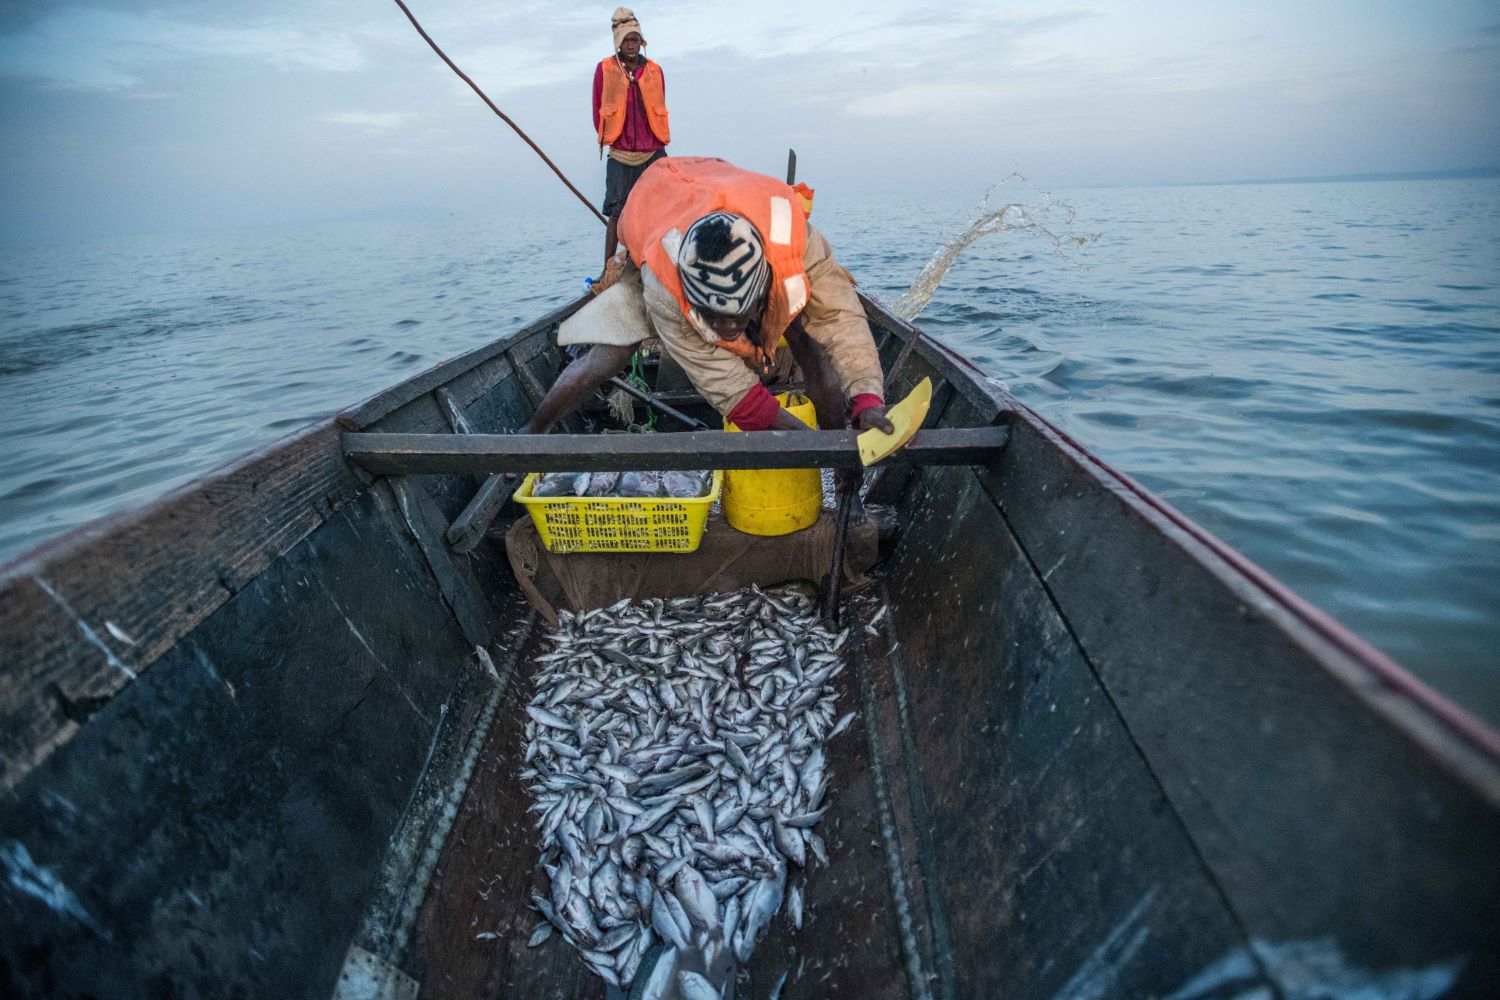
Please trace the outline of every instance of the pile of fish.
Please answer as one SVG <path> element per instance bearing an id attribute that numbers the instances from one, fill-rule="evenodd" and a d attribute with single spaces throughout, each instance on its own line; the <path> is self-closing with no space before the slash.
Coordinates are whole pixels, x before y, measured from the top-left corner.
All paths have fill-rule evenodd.
<path id="1" fill-rule="evenodd" d="M 812 598 L 787 591 L 751 589 L 730 594 L 629 603 L 563 616 L 551 650 L 538 658 L 535 695 L 527 708 L 524 781 L 532 798 L 549 892 L 533 892 L 532 902 L 545 919 L 532 936 L 534 946 L 558 930 L 605 981 L 627 989 L 640 970 L 648 976 L 644 997 L 718 997 L 785 902 L 795 927 L 802 924 L 802 886 L 795 873 L 815 858 L 827 864 L 826 846 L 814 828 L 828 808 L 824 745 L 851 723 L 853 712 L 835 721 L 835 687 L 848 630 L 835 635 L 819 623 Z M 642 971 L 642 958 L 659 941 L 660 960 Z"/>
<path id="2" fill-rule="evenodd" d="M 645 471 L 641 472 L 569 472 L 549 473 L 539 476 L 533 486 L 532 496 L 541 498 L 571 496 L 582 497 L 677 498 L 681 499 L 708 496 L 712 486 L 713 474 L 709 471 Z"/>

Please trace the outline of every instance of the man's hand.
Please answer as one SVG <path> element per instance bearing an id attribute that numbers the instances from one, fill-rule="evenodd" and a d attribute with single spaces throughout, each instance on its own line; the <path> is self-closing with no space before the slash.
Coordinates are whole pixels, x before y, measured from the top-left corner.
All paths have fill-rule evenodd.
<path id="1" fill-rule="evenodd" d="M 862 431 L 877 428 L 887 435 L 895 434 L 895 428 L 892 422 L 886 417 L 886 408 L 882 406 L 872 406 L 861 411 L 855 421 L 855 430 Z"/>

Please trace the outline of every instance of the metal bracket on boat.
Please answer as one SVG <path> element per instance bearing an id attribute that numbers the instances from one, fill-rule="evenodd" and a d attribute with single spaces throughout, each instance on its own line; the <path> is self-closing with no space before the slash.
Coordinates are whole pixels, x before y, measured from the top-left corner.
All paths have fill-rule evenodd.
<path id="1" fill-rule="evenodd" d="M 467 435 L 352 432 L 343 434 L 343 452 L 350 461 L 376 475 L 445 474 L 726 469 L 862 468 L 855 430 L 764 431 L 753 434 L 725 434 L 718 430 L 648 435 L 518 435 L 477 434 Z M 989 465 L 1008 440 L 1007 427 L 933 428 L 917 432 L 905 448 L 884 460 L 888 463 L 920 465 Z"/>
<path id="2" fill-rule="evenodd" d="M 336 985 L 332 1000 L 416 1000 L 421 985 L 392 964 L 356 945 L 351 947 Z"/>

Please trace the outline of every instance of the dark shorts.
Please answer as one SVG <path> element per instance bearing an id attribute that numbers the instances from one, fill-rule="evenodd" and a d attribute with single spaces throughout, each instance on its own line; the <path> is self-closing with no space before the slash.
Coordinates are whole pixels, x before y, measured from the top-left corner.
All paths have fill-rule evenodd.
<path id="1" fill-rule="evenodd" d="M 632 188 L 643 172 L 656 161 L 666 155 L 664 150 L 659 150 L 652 159 L 638 166 L 627 166 L 611 158 L 607 160 L 606 171 L 606 192 L 602 210 L 604 215 L 609 218 L 617 216 Z"/>

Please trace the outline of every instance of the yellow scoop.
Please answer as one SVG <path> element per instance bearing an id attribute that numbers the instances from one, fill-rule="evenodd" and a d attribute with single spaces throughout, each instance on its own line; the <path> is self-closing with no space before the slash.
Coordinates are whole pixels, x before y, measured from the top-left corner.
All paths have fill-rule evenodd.
<path id="1" fill-rule="evenodd" d="M 876 428 L 861 433 L 857 439 L 861 461 L 864 466 L 869 466 L 888 456 L 905 445 L 922 425 L 931 404 L 932 388 L 930 378 L 925 377 L 903 400 L 888 409 L 886 415 L 895 427 L 894 434 L 887 434 Z"/>

